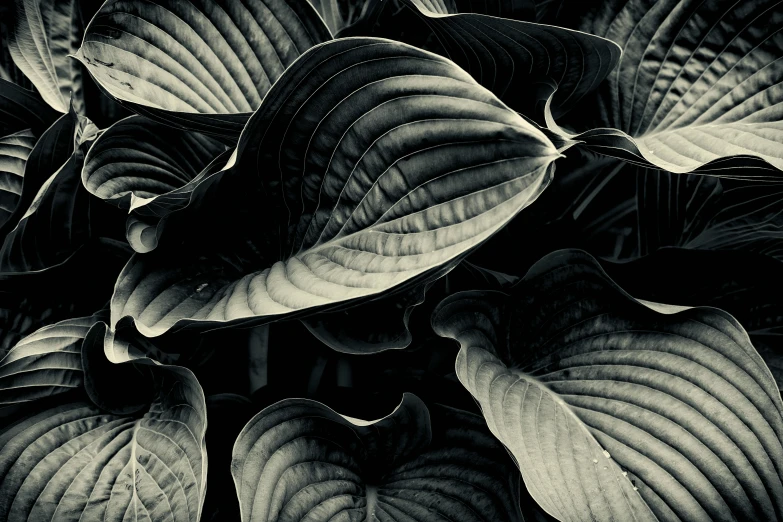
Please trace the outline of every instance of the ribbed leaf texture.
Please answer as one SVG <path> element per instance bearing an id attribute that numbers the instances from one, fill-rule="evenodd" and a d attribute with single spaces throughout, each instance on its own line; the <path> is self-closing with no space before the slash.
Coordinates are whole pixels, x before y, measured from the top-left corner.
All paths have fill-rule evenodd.
<path id="1" fill-rule="evenodd" d="M 64 320 L 44 327 L 22 339 L 0 360 L 0 408 L 22 404 L 67 392 L 82 386 L 83 380 L 81 345 L 89 330 L 101 317 L 99 315 Z"/>
<path id="2" fill-rule="evenodd" d="M 369 2 L 361 19 L 342 32 L 339 36 L 382 36 L 426 48 L 453 60 L 510 107 L 543 122 L 544 103 L 557 88 L 552 105 L 553 112 L 559 116 L 577 106 L 585 95 L 595 89 L 609 74 L 620 58 L 620 48 L 612 41 L 582 32 L 525 21 L 533 18 L 534 6 L 525 0 L 475 2 L 469 1 L 376 0 Z"/>
<path id="3" fill-rule="evenodd" d="M 530 493 L 547 512 L 561 520 L 635 520 L 718 520 L 780 520 L 783 515 L 783 445 L 783 406 L 775 381 L 738 322 L 721 310 L 653 305 L 654 310 L 631 298 L 607 277 L 593 258 L 581 251 L 558 251 L 544 258 L 508 293 L 462 293 L 445 300 L 435 312 L 433 322 L 440 334 L 458 339 L 462 347 L 456 363 L 459 378 L 479 402 L 492 431 L 514 454 Z"/>
<path id="4" fill-rule="evenodd" d="M 0 139 L 0 228 L 9 219 L 18 205 L 21 196 L 25 166 L 28 158 L 37 140 L 35 136 L 30 129 L 26 129 Z"/>
<path id="5" fill-rule="evenodd" d="M 272 405 L 254 417 L 244 428 L 234 446 L 232 471 L 239 498 L 243 522 L 262 522 L 320 520 L 378 520 L 388 522 L 448 520 L 454 522 L 489 520 L 501 522 L 523 520 L 518 505 L 519 480 L 509 456 L 489 432 L 479 416 L 439 405 L 428 408 L 415 395 L 405 394 L 402 402 L 392 414 L 377 421 L 369 422 L 342 416 L 321 403 L 303 399 L 288 399 Z"/>
<path id="6" fill-rule="evenodd" d="M 155 377 L 154 401 L 144 411 L 132 416 L 108 413 L 84 399 L 26 409 L 24 414 L 0 429 L 0 518 L 4 520 L 34 521 L 87 520 L 123 521 L 162 520 L 199 521 L 205 491 L 206 459 L 204 440 L 206 425 L 206 408 L 203 393 L 192 373 L 182 368 L 158 367 L 153 369 Z"/>
<path id="7" fill-rule="evenodd" d="M 69 56 L 75 53 L 83 36 L 84 29 L 79 0 L 12 0 L 15 4 L 13 30 L 9 36 L 8 49 L 15 64 L 30 80 L 47 103 L 56 110 L 62 113 L 68 112 L 71 103 L 79 113 L 83 110 L 82 75 L 81 65 Z"/>
<path id="8" fill-rule="evenodd" d="M 107 201 L 125 208 L 133 206 L 136 199 L 150 199 L 182 187 L 202 171 L 215 157 L 226 149 L 225 145 L 200 133 L 176 130 L 141 116 L 134 115 L 117 122 L 99 136 L 86 155 L 82 175 L 82 181 L 89 192 Z"/>
<path id="9" fill-rule="evenodd" d="M 718 175 L 731 165 L 749 166 L 747 175 L 778 178 L 783 167 L 783 91 L 780 87 L 783 76 L 783 6 L 775 0 L 740 2 L 729 0 L 696 1 L 688 0 L 632 0 L 628 2 L 607 1 L 592 7 L 590 3 L 573 2 L 560 9 L 560 23 L 611 39 L 623 47 L 623 55 L 618 65 L 601 88 L 595 106 L 600 110 L 595 124 L 601 127 L 581 134 L 579 138 L 596 151 L 678 173 L 698 170 Z"/>
<path id="10" fill-rule="evenodd" d="M 299 55 L 312 46 L 330 39 L 331 35 L 313 7 L 304 0 L 205 0 L 194 2 L 172 0 L 142 1 L 111 0 L 103 4 L 86 29 L 84 41 L 77 55 L 100 85 L 120 102 L 126 102 L 131 109 L 170 124 L 219 135 L 238 136 L 249 114 L 255 110 L 272 84 Z"/>
<path id="11" fill-rule="evenodd" d="M 385 40 L 352 38 L 327 43 L 310 50 L 280 78 L 249 122 L 239 142 L 236 155 L 223 170 L 203 179 L 194 190 L 188 209 L 172 214 L 180 220 L 167 247 L 134 257 L 119 278 L 112 302 L 112 322 L 130 315 L 143 335 L 157 336 L 176 326 L 244 321 L 262 322 L 359 301 L 442 275 L 444 269 L 494 233 L 538 196 L 547 184 L 558 152 L 546 137 L 448 60 L 413 47 Z"/>

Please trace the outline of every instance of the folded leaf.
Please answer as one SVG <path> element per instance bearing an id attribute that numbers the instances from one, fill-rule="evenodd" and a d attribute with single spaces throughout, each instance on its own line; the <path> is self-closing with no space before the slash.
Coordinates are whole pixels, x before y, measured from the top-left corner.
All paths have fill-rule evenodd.
<path id="1" fill-rule="evenodd" d="M 586 106 L 598 108 L 595 124 L 600 127 L 575 136 L 598 152 L 677 173 L 699 170 L 720 176 L 722 172 L 721 158 L 740 156 L 734 161 L 750 165 L 746 176 L 779 177 L 783 164 L 783 124 L 781 120 L 783 69 L 780 65 L 783 48 L 783 6 L 775 0 L 767 0 L 749 3 L 730 0 L 695 2 L 684 0 L 666 0 L 658 2 L 632 0 L 628 2 L 603 2 L 599 7 L 589 8 L 589 3 L 573 3 L 561 11 L 560 23 L 610 39 L 623 47 L 623 57 L 598 92 L 597 99 Z M 550 118 L 552 128 L 558 127 Z"/>
<path id="2" fill-rule="evenodd" d="M 443 406 L 434 406 L 429 410 L 415 395 L 407 394 L 393 413 L 377 421 L 363 421 L 340 415 L 321 403 L 303 399 L 287 399 L 266 408 L 247 424 L 234 445 L 232 469 L 244 522 L 323 520 L 382 520 L 386 521 L 447 520 L 454 522 L 488 520 L 499 521 L 522 521 L 518 503 L 519 482 L 510 459 L 501 446 L 491 436 L 478 416 Z"/>
<path id="3" fill-rule="evenodd" d="M 91 147 L 85 158 L 82 174 L 82 181 L 89 192 L 111 203 L 128 209 L 137 199 L 153 198 L 180 188 L 200 173 L 213 158 L 226 149 L 225 145 L 200 133 L 176 130 L 140 116 L 134 115 L 119 121 L 104 131 Z"/>
<path id="4" fill-rule="evenodd" d="M 479 402 L 492 432 L 514 452 L 529 491 L 546 511 L 560 520 L 583 519 L 587 513 L 596 520 L 656 519 L 661 520 L 779 520 L 783 515 L 783 405 L 774 379 L 737 321 L 723 311 L 710 308 L 685 309 L 654 305 L 662 314 L 629 297 L 606 276 L 592 257 L 580 251 L 560 251 L 543 258 L 508 294 L 464 292 L 441 303 L 432 320 L 440 334 L 458 339 L 462 347 L 456 363 L 459 378 Z"/>
<path id="5" fill-rule="evenodd" d="M 192 193 L 189 207 L 172 215 L 167 225 L 177 230 L 168 246 L 133 258 L 119 278 L 112 302 L 112 322 L 130 315 L 142 335 L 153 336 L 190 324 L 213 327 L 226 322 L 252 321 L 260 323 L 377 297 L 384 292 L 405 290 L 405 284 L 420 284 L 438 276 L 437 270 L 478 246 L 539 195 L 550 179 L 553 161 L 560 155 L 548 139 L 447 59 L 406 45 L 385 40 L 356 38 L 330 42 L 309 51 L 280 78 L 249 122 L 239 142 L 235 158 L 223 170 L 205 178 Z"/>
<path id="6" fill-rule="evenodd" d="M 83 21 L 81 17 L 80 4 L 77 0 L 14 0 L 16 7 L 14 14 L 14 29 L 11 33 L 8 44 L 9 51 L 15 63 L 31 81 L 46 102 L 57 111 L 64 113 L 69 111 L 69 104 L 73 104 L 79 112 L 83 106 L 80 64 L 69 56 L 76 51 L 83 34 Z"/>
<path id="7" fill-rule="evenodd" d="M 36 142 L 36 138 L 30 129 L 26 129 L 0 139 L 0 228 L 9 219 L 18 205 L 22 191 L 24 171 L 27 160 Z"/>
<path id="8" fill-rule="evenodd" d="M 245 2 L 210 0 L 195 3 L 167 0 L 155 2 L 111 0 L 103 4 L 86 29 L 84 41 L 76 56 L 105 90 L 133 110 L 174 126 L 236 138 L 250 113 L 256 109 L 270 87 L 290 64 L 308 48 L 331 38 L 328 30 L 312 6 L 306 1 L 290 0 L 252 0 Z"/>
<path id="9" fill-rule="evenodd" d="M 0 517 L 4 520 L 168 520 L 199 521 L 204 498 L 207 466 L 204 438 L 206 427 L 206 410 L 203 392 L 191 372 L 182 368 L 162 367 L 153 369 L 155 377 L 154 399 L 145 412 L 133 416 L 107 413 L 84 398 L 28 410 L 14 422 L 0 428 Z"/>
<path id="10" fill-rule="evenodd" d="M 583 97 L 598 86 L 614 67 L 620 57 L 620 48 L 610 40 L 563 28 L 543 25 L 509 18 L 532 19 L 534 7 L 531 2 L 494 0 L 489 2 L 398 0 L 376 0 L 367 7 L 361 20 L 339 36 L 382 36 L 426 48 L 453 60 L 513 109 L 543 121 L 544 103 L 556 88 L 551 108 L 557 117 L 579 105 Z"/>
<path id="11" fill-rule="evenodd" d="M 0 134 L 5 135 L 17 132 L 30 128 L 35 136 L 39 136 L 50 127 L 55 120 L 61 115 L 46 104 L 37 93 L 21 87 L 3 79 L 0 79 Z"/>

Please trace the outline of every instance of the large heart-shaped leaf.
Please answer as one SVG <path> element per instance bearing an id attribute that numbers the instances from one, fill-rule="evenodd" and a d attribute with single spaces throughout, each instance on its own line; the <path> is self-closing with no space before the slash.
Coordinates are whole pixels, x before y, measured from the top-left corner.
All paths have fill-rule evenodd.
<path id="1" fill-rule="evenodd" d="M 457 362 L 458 377 L 480 403 L 492 431 L 514 452 L 527 486 L 540 505 L 559 520 L 582 519 L 588 512 L 597 520 L 640 518 L 666 520 L 779 520 L 783 514 L 783 405 L 774 379 L 739 323 L 726 313 L 712 308 L 685 309 L 654 305 L 662 314 L 634 300 L 617 287 L 590 256 L 580 251 L 560 251 L 543 258 L 510 293 L 463 293 L 444 301 L 432 320 L 440 333 L 458 339 L 462 346 Z M 645 514 L 629 485 L 633 484 L 652 512 Z"/>
<path id="2" fill-rule="evenodd" d="M 202 171 L 215 157 L 226 149 L 225 145 L 200 133 L 177 130 L 140 116 L 134 115 L 115 123 L 98 137 L 86 155 L 82 172 L 82 181 L 89 192 L 107 201 L 125 208 L 140 205 L 139 200 L 150 199 L 182 187 Z"/>
<path id="3" fill-rule="evenodd" d="M 279 79 L 242 134 L 235 157 L 224 170 L 206 178 L 195 188 L 188 209 L 173 214 L 180 222 L 167 247 L 134 257 L 120 276 L 112 302 L 112 324 L 129 315 L 144 335 L 154 336 L 194 322 L 213 327 L 223 322 L 249 320 L 259 323 L 370 298 L 436 277 L 438 270 L 480 244 L 538 196 L 548 182 L 558 153 L 546 136 L 509 109 L 452 62 L 422 50 L 386 40 L 357 38 L 330 42 L 310 50 Z"/>
<path id="4" fill-rule="evenodd" d="M 15 63 L 31 81 L 46 102 L 53 108 L 62 113 L 68 112 L 71 103 L 80 113 L 83 107 L 81 64 L 70 57 L 77 50 L 84 29 L 79 0 L 13 0 L 16 7 L 14 14 L 14 29 L 11 33 L 8 44 L 9 51 Z"/>
<path id="5" fill-rule="evenodd" d="M 366 7 L 363 18 L 340 35 L 383 36 L 426 48 L 453 60 L 511 107 L 532 117 L 543 116 L 544 101 L 556 90 L 551 108 L 558 117 L 577 106 L 585 95 L 597 87 L 607 76 L 620 58 L 620 48 L 612 41 L 581 32 L 508 18 L 532 18 L 534 5 L 526 1 L 506 1 L 474 2 L 465 0 L 424 2 L 420 0 L 375 0 Z"/>
<path id="6" fill-rule="evenodd" d="M 0 228 L 9 219 L 18 205 L 22 191 L 24 171 L 27 160 L 36 142 L 36 138 L 31 128 L 0 138 Z"/>
<path id="7" fill-rule="evenodd" d="M 23 88 L 8 81 L 0 78 L 0 134 L 5 135 L 21 131 L 30 128 L 35 136 L 39 136 L 50 127 L 60 114 L 47 105 L 37 93 Z"/>
<path id="8" fill-rule="evenodd" d="M 44 327 L 19 341 L 0 361 L 0 408 L 29 402 L 67 392 L 82 386 L 83 377 L 81 344 L 91 327 L 104 318 L 100 315 L 64 320 Z"/>
<path id="9" fill-rule="evenodd" d="M 778 177 L 783 165 L 783 126 L 781 122 L 783 67 L 783 6 L 776 0 L 741 2 L 730 0 L 695 2 L 687 0 L 632 0 L 627 2 L 602 2 L 599 7 L 587 2 L 571 2 L 561 13 L 559 23 L 611 39 L 623 47 L 624 53 L 617 67 L 602 86 L 595 101 L 586 107 L 598 110 L 593 122 L 600 127 L 578 135 L 588 146 L 601 153 L 679 173 L 701 170 L 721 176 L 726 157 L 741 156 L 732 162 L 751 166 L 746 176 Z"/>
<path id="10" fill-rule="evenodd" d="M 266 92 L 282 73 L 299 55 L 312 46 L 332 38 L 328 30 L 312 6 L 304 0 L 250 0 L 246 2 L 211 0 L 196 3 L 171 0 L 143 1 L 110 0 L 103 5 L 87 27 L 83 43 L 76 56 L 105 90 L 135 111 L 175 126 L 236 138 L 251 112 L 257 109 Z"/>
<path id="11" fill-rule="evenodd" d="M 234 446 L 232 469 L 244 522 L 258 522 L 320 520 L 370 520 L 399 521 L 448 520 L 454 522 L 486 520 L 499 521 L 522 521 L 518 504 L 519 481 L 509 457 L 488 431 L 478 416 L 443 406 L 428 408 L 414 395 L 406 394 L 396 410 L 383 419 L 367 422 L 340 415 L 321 403 L 303 399 L 289 399 L 274 404 L 255 416 L 244 428 Z"/>
<path id="12" fill-rule="evenodd" d="M 112 414 L 100 409 L 82 395 L 57 404 L 43 403 L 27 410 L 11 423 L 0 428 L 0 517 L 4 520 L 169 520 L 198 521 L 204 500 L 207 466 L 204 439 L 206 428 L 206 409 L 203 393 L 191 371 L 174 367 L 153 367 L 154 383 L 154 399 L 145 411 L 135 415 Z"/>

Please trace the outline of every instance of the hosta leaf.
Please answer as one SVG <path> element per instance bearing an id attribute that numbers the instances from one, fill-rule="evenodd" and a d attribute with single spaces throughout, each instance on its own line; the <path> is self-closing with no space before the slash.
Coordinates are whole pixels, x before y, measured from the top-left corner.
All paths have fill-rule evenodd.
<path id="1" fill-rule="evenodd" d="M 518 479 L 513 471 L 513 462 L 488 432 L 479 416 L 442 406 L 434 406 L 429 410 L 415 395 L 407 394 L 393 414 L 373 422 L 361 421 L 340 415 L 321 403 L 303 399 L 288 399 L 272 405 L 254 417 L 245 427 L 234 445 L 232 469 L 244 522 L 258 522 L 318 520 L 382 520 L 386 521 L 447 520 L 454 522 L 487 520 L 500 521 L 522 520 L 518 505 Z"/>
<path id="2" fill-rule="evenodd" d="M 309 51 L 280 78 L 249 122 L 239 142 L 235 159 L 223 170 L 205 178 L 193 192 L 189 207 L 169 217 L 180 220 L 169 246 L 133 258 L 119 278 L 112 302 L 112 322 L 129 315 L 143 335 L 154 336 L 195 322 L 214 327 L 219 322 L 251 320 L 258 323 L 380 296 L 381 292 L 399 291 L 437 276 L 437 270 L 480 244 L 538 196 L 550 179 L 553 161 L 560 155 L 548 139 L 447 59 L 406 45 L 385 40 L 356 38 L 330 42 Z"/>
<path id="3" fill-rule="evenodd" d="M 77 0 L 14 0 L 16 7 L 14 14 L 14 28 L 8 42 L 9 51 L 14 61 L 30 80 L 47 103 L 56 110 L 63 113 L 68 112 L 70 103 L 80 112 L 83 108 L 81 68 L 80 64 L 69 56 L 76 51 L 83 34 L 83 21 L 81 17 L 80 4 Z"/>
<path id="4" fill-rule="evenodd" d="M 635 517 L 664 520 L 779 520 L 783 514 L 783 405 L 774 379 L 737 321 L 723 311 L 710 308 L 685 309 L 654 305 L 662 314 L 630 298 L 606 276 L 593 258 L 580 251 L 559 251 L 544 258 L 508 293 L 463 293 L 446 300 L 435 313 L 434 324 L 440 333 L 458 339 L 462 347 L 457 360 L 458 377 L 480 403 L 491 429 L 515 455 L 529 490 L 543 508 L 560 520 L 583 519 L 587 513 L 597 520 L 626 520 Z M 638 505 L 631 483 L 652 512 L 644 514 L 645 506 Z"/>
<path id="5" fill-rule="evenodd" d="M 115 123 L 100 136 L 90 148 L 85 158 L 82 174 L 82 181 L 89 192 L 111 203 L 127 208 L 139 199 L 150 199 L 180 188 L 195 177 L 220 153 L 226 149 L 225 145 L 203 134 L 172 129 L 152 120 L 135 115 Z"/>
<path id="6" fill-rule="evenodd" d="M 77 55 L 100 85 L 109 93 L 135 111 L 173 125 L 212 134 L 238 136 L 249 114 L 257 108 L 270 87 L 290 64 L 309 47 L 332 38 L 328 30 L 312 6 L 306 1 L 271 0 L 181 2 L 177 0 L 159 0 L 155 2 L 113 0 L 105 2 L 86 29 L 84 41 Z"/>
<path id="7" fill-rule="evenodd" d="M 775 0 L 753 2 L 668 0 L 660 1 L 632 0 L 628 2 L 604 2 L 598 7 L 576 2 L 562 10 L 562 23 L 612 40 L 623 47 L 624 53 L 617 67 L 602 86 L 593 106 L 598 108 L 597 124 L 600 128 L 583 133 L 577 137 L 599 152 L 678 173 L 702 170 L 722 175 L 722 158 L 740 156 L 734 161 L 750 165 L 747 176 L 776 177 L 783 166 L 783 126 L 781 120 L 783 68 L 780 64 L 783 54 L 783 6 Z"/>
<path id="8" fill-rule="evenodd" d="M 198 521 L 204 498 L 207 465 L 204 438 L 206 427 L 206 410 L 203 393 L 191 371 L 174 367 L 153 367 L 155 375 L 154 399 L 146 410 L 136 415 L 120 415 L 108 413 L 84 399 L 30 409 L 12 423 L 0 429 L 0 517 L 4 520 L 95 520 L 116 521 L 167 520 Z"/>
<path id="9" fill-rule="evenodd" d="M 783 304 L 780 300 L 783 284 L 778 275 L 783 269 L 783 261 L 744 250 L 732 251 L 712 251 L 665 248 L 646 256 L 629 262 L 617 263 L 602 260 L 602 266 L 612 278 L 635 296 L 651 301 L 664 302 L 690 306 L 712 306 L 729 312 L 739 321 L 747 332 L 753 344 L 768 365 L 780 388 L 783 388 Z"/>
<path id="10" fill-rule="evenodd" d="M 112 209 L 90 195 L 81 183 L 81 172 L 87 143 L 76 148 L 65 163 L 45 181 L 22 217 L 6 237 L 0 251 L 0 271 L 20 272 L 44 269 L 58 264 L 66 259 L 90 239 L 106 235 L 114 237 L 113 228 L 122 233 L 122 214 L 112 213 Z"/>
<path id="11" fill-rule="evenodd" d="M 532 117 L 543 115 L 544 102 L 557 87 L 551 109 L 558 116 L 577 106 L 585 95 L 597 87 L 613 68 L 620 57 L 620 48 L 609 40 L 584 33 L 558 27 L 548 26 L 509 18 L 532 18 L 534 6 L 528 1 L 507 1 L 475 2 L 466 0 L 425 2 L 420 0 L 377 0 L 365 9 L 364 18 L 340 35 L 370 35 L 386 37 L 425 47 L 454 61 L 511 107 Z"/>
<path id="12" fill-rule="evenodd" d="M 4 239 L 17 225 L 32 204 L 41 188 L 51 176 L 61 168 L 69 159 L 74 149 L 76 133 L 80 123 L 76 114 L 72 111 L 59 118 L 56 122 L 52 124 L 35 144 L 28 156 L 24 167 L 21 190 L 15 206 L 0 228 L 0 240 Z"/>
<path id="13" fill-rule="evenodd" d="M 22 191 L 23 179 L 26 162 L 36 142 L 36 138 L 30 129 L 26 129 L 0 139 L 0 228 L 9 219 L 18 205 Z"/>
<path id="14" fill-rule="evenodd" d="M 26 404 L 32 401 L 68 392 L 83 385 L 81 345 L 91 327 L 103 317 L 99 315 L 64 320 L 44 327 L 20 340 L 0 361 L 0 408 L 18 404 Z"/>
<path id="15" fill-rule="evenodd" d="M 97 240 L 86 244 L 61 264 L 41 271 L 26 273 L 0 273 L 0 357 L 4 356 L 22 338 L 47 325 L 75 317 L 86 316 L 105 306 L 110 296 L 117 274 L 128 260 L 128 246 L 105 240 Z"/>
<path id="16" fill-rule="evenodd" d="M 35 136 L 39 136 L 50 127 L 55 120 L 61 115 L 46 104 L 38 94 L 0 78 L 0 134 L 4 135 L 11 134 L 30 128 Z"/>

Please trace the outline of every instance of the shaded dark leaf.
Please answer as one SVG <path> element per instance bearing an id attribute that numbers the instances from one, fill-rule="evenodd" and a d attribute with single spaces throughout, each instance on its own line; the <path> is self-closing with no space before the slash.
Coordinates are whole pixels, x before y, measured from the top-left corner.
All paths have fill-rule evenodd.
<path id="1" fill-rule="evenodd" d="M 35 136 L 41 136 L 61 115 L 46 104 L 36 92 L 24 88 L 4 79 L 0 79 L 0 132 L 3 136 L 21 131 L 30 128 Z"/>

